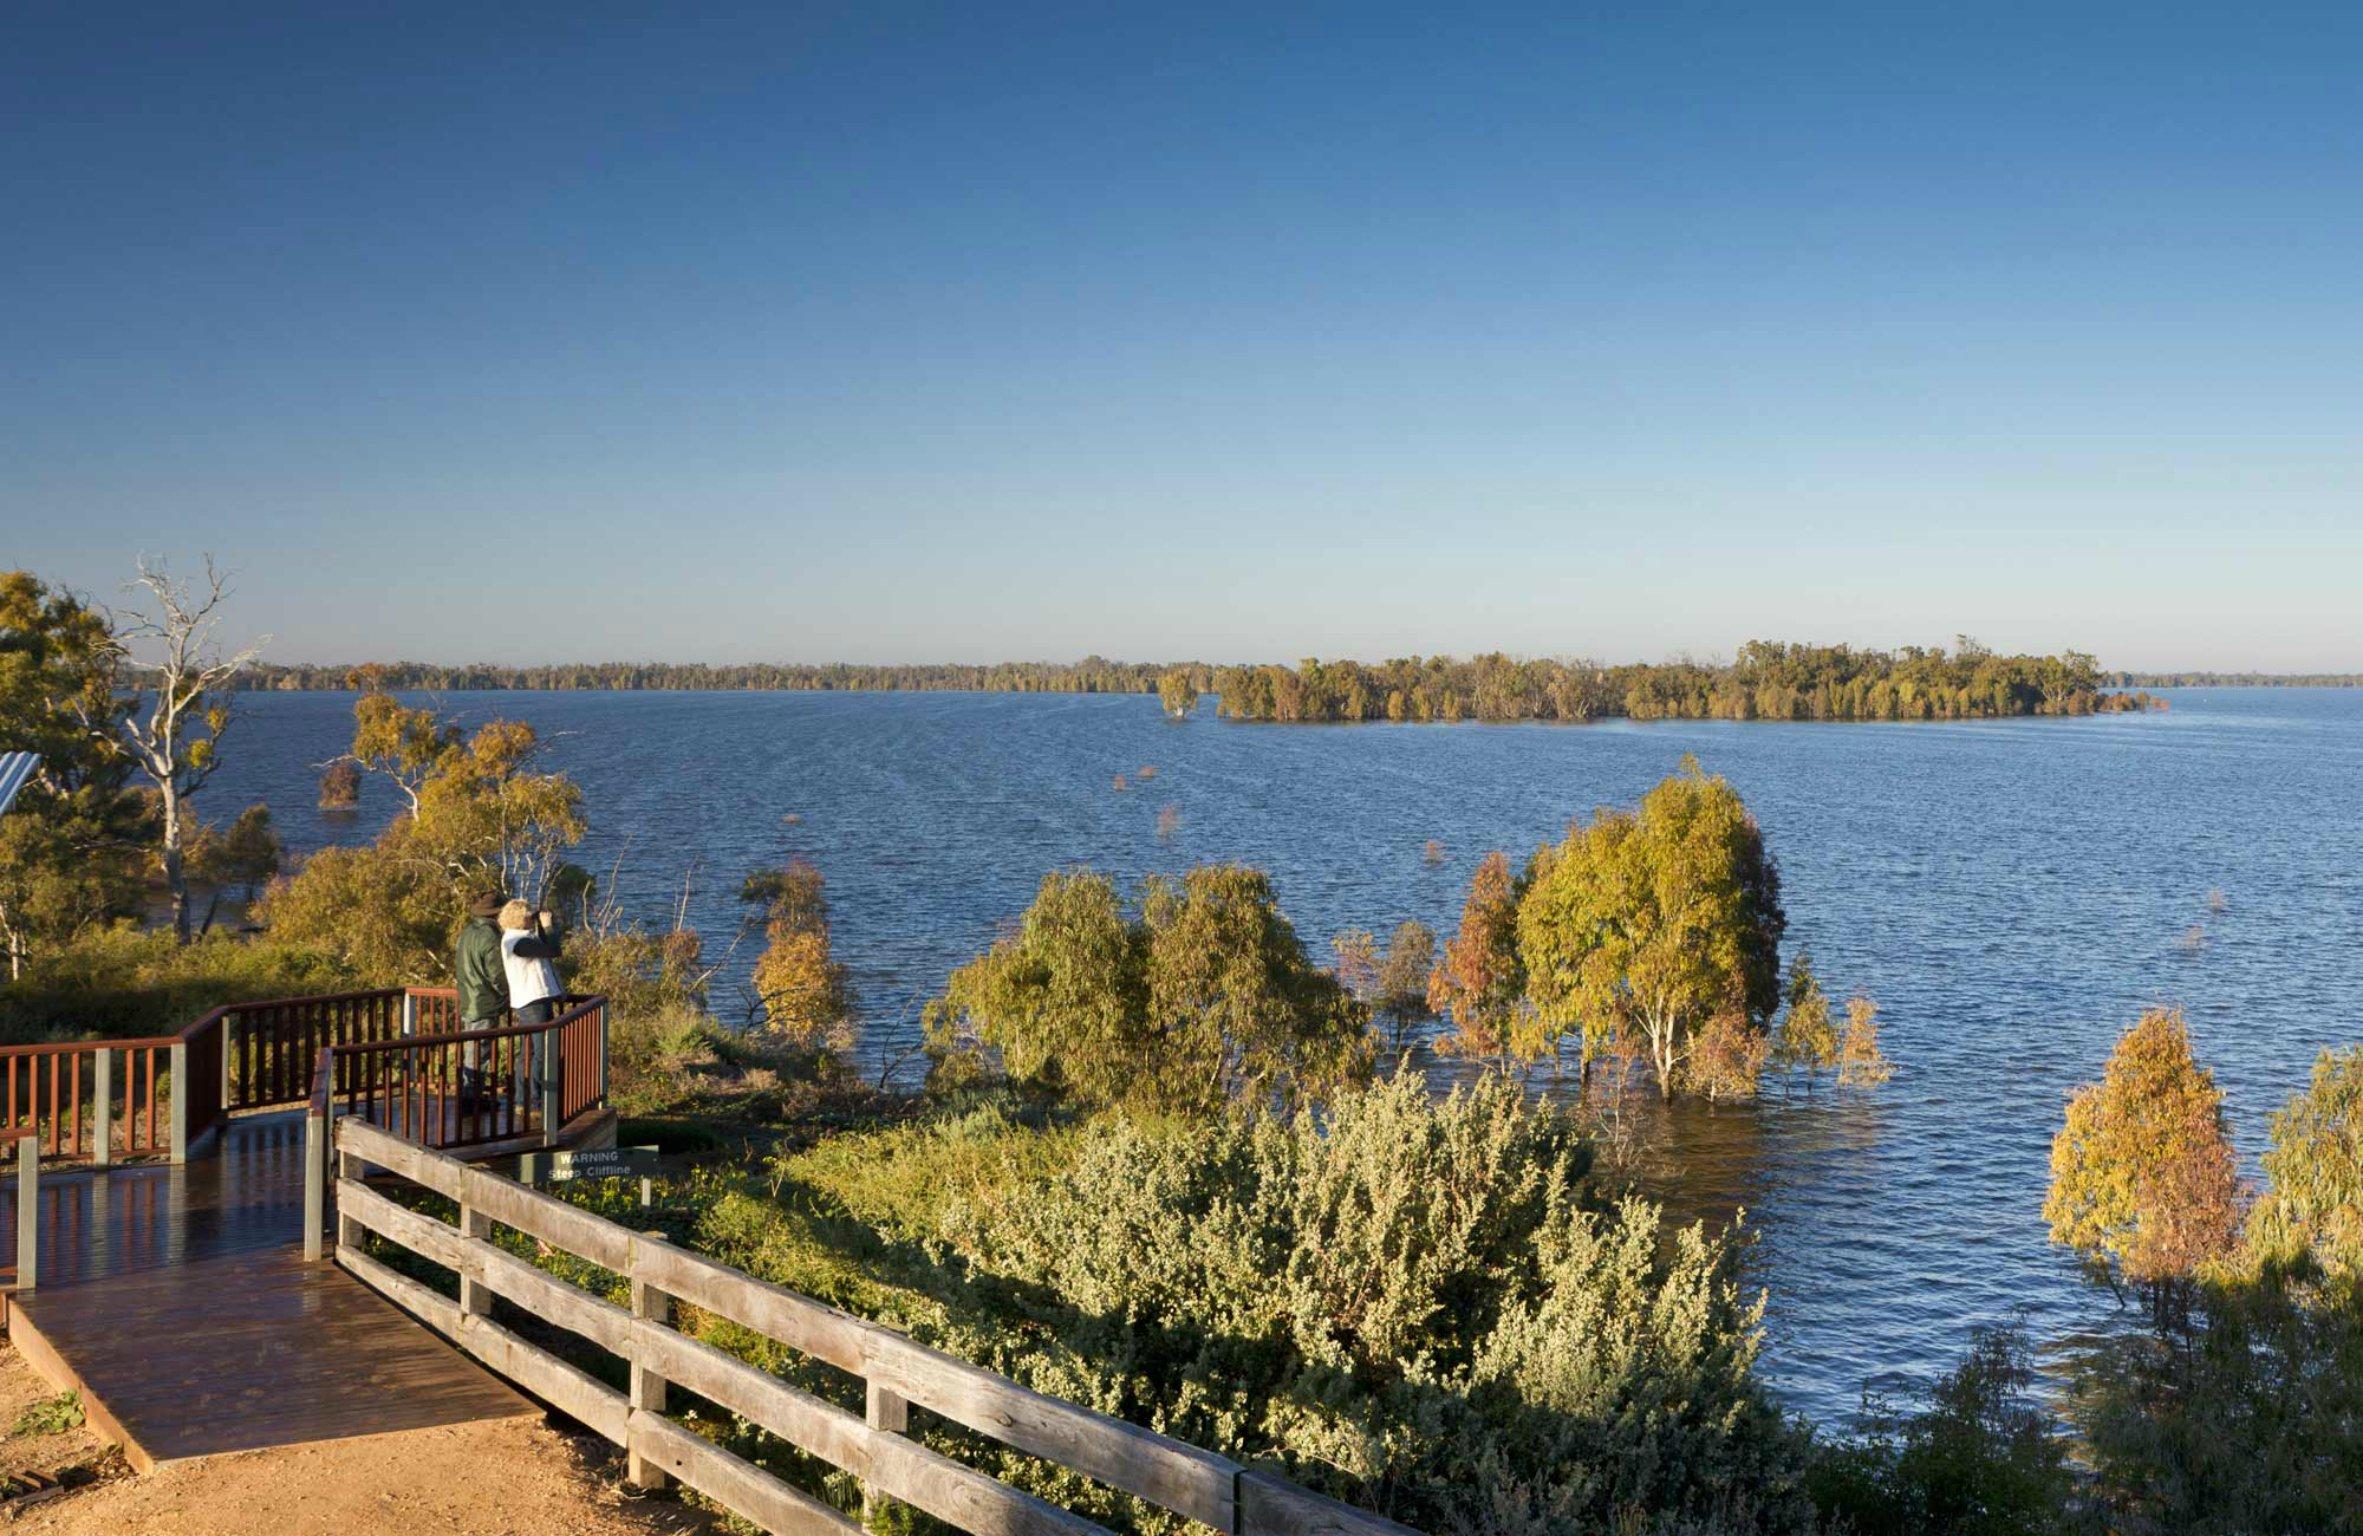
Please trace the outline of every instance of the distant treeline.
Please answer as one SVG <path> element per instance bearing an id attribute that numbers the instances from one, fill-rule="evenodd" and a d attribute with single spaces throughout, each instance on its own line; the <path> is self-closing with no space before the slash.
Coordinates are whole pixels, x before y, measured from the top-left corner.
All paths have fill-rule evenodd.
<path id="1" fill-rule="evenodd" d="M 2138 672 L 2119 671 L 2109 675 L 2112 686 L 2133 688 L 2230 686 L 2251 687 L 2363 687 L 2363 674 L 2343 673 L 2281 674 L 2254 672 Z"/>
<path id="2" fill-rule="evenodd" d="M 393 691 L 447 692 L 481 690 L 596 691 L 964 691 L 1027 693 L 1153 693 L 1164 666 L 1091 657 L 1075 663 L 858 665 L 848 664 L 567 663 L 525 666 L 485 664 L 442 665 L 414 662 L 351 664 L 256 664 L 242 674 L 242 687 L 276 691 L 339 690 L 372 687 Z"/>
<path id="3" fill-rule="evenodd" d="M 1376 663 L 1306 660 L 1298 666 L 1124 663 L 1093 657 L 1080 662 L 979 665 L 572 664 L 525 667 L 394 664 L 257 666 L 244 679 L 249 688 L 290 690 L 366 687 L 427 691 L 477 690 L 973 691 L 1039 693 L 1151 693 L 1165 676 L 1186 679 L 1188 693 L 1216 692 L 1224 718 L 1272 722 L 1583 721 L 1609 718 L 1867 721 L 2082 715 L 2163 706 L 2147 694 L 2108 691 L 2111 681 L 2088 654 L 2000 655 L 1966 640 L 1955 649 L 1907 647 L 1896 652 L 1751 641 L 1731 664 L 1684 662 L 1611 666 L 1580 660 L 1518 660 L 1497 652 L 1471 658 L 1411 657 Z"/>

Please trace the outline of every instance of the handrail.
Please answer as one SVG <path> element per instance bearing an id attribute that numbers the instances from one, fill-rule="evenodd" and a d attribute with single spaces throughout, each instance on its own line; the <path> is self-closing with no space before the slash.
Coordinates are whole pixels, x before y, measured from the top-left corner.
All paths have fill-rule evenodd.
<path id="1" fill-rule="evenodd" d="M 855 1316 L 348 1117 L 335 1125 L 337 1262 L 486 1364 L 626 1449 L 633 1481 L 648 1485 L 670 1474 L 769 1531 L 858 1536 L 861 1528 L 841 1513 L 676 1425 L 662 1414 L 667 1386 L 677 1384 L 863 1481 L 866 1501 L 889 1496 L 978 1536 L 1106 1536 L 1101 1526 L 905 1438 L 907 1407 L 913 1403 L 972 1431 L 1233 1536 L 1419 1536 L 1407 1527 L 1171 1437 L 1047 1395 Z M 864 1379 L 867 1411 L 859 1417 L 670 1325 L 676 1298 Z M 630 1389 L 621 1393 L 492 1320 L 495 1296 L 630 1363 Z M 567 1282 L 491 1242 L 495 1222 L 623 1277 L 631 1288 L 629 1309 Z M 361 1182 L 372 1163 L 458 1203 L 457 1226 L 408 1208 Z M 368 1233 L 458 1274 L 458 1302 L 394 1270 L 363 1251 Z"/>
<path id="2" fill-rule="evenodd" d="M 181 1162 L 204 1145 L 233 1111 L 303 1103 L 316 1051 L 325 1044 L 349 1048 L 381 1037 L 407 1039 L 456 1035 L 456 990 L 444 987 L 404 986 L 231 1002 L 213 1007 L 176 1033 L 134 1038 L 62 1041 L 0 1046 L 0 1127 L 22 1124 L 41 1133 L 45 1156 L 107 1165 L 120 1156 L 164 1155 Z"/>

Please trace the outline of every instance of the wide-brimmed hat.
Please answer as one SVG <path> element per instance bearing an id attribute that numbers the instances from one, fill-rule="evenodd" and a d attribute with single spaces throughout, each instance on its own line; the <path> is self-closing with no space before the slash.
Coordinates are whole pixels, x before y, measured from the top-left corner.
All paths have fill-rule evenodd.
<path id="1" fill-rule="evenodd" d="M 469 910 L 471 916 L 483 918 L 497 917 L 505 903 L 505 895 L 497 890 L 487 890 L 479 893 L 472 898 Z"/>

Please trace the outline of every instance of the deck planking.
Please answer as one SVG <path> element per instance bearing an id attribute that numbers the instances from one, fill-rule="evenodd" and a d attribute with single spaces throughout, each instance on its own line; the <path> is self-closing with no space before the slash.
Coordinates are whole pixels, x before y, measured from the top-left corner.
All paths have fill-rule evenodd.
<path id="1" fill-rule="evenodd" d="M 301 1260 L 303 1119 L 300 1114 L 245 1117 L 230 1123 L 214 1156 L 179 1166 L 149 1165 L 45 1176 L 40 1188 L 41 1270 L 37 1290 L 15 1296 L 9 1329 L 28 1359 L 57 1385 L 79 1391 L 93 1419 L 141 1469 L 183 1459 L 479 1420 L 539 1415 L 532 1403 L 334 1266 Z M 0 1252 L 13 1252 L 14 1202 L 0 1199 Z"/>

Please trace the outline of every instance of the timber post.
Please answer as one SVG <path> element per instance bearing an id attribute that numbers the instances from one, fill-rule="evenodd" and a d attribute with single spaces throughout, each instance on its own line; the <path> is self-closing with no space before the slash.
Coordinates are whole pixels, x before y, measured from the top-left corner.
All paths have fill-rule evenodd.
<path id="1" fill-rule="evenodd" d="M 481 1316 L 490 1316 L 494 1292 L 481 1281 L 464 1270 L 459 1273 L 460 1294 L 459 1303 L 463 1312 Z M 458 1209 L 458 1229 L 463 1239 L 480 1239 L 488 1242 L 492 1235 L 492 1220 L 488 1214 L 462 1201 Z M 345 1241 L 340 1232 L 340 1243 Z"/>
<path id="2" fill-rule="evenodd" d="M 629 1363 L 628 1403 L 631 1410 L 661 1415 L 667 1406 L 667 1381 L 635 1349 Z M 639 1276 L 638 1241 L 633 1248 L 633 1274 L 630 1280 L 630 1306 L 633 1317 L 668 1326 L 672 1316 L 672 1298 Z M 645 1454 L 636 1441 L 627 1447 L 627 1481 L 640 1488 L 654 1490 L 669 1486 L 670 1474 Z M 655 1234 L 643 1234 L 639 1242 L 662 1242 Z"/>
<path id="3" fill-rule="evenodd" d="M 560 1087 L 562 1070 L 560 1065 L 561 1031 L 552 1029 L 541 1032 L 533 1055 L 539 1069 L 543 1144 L 548 1147 L 557 1145 L 562 1128 Z"/>
<path id="4" fill-rule="evenodd" d="M 115 1053 L 113 1049 L 101 1045 L 94 1053 L 94 1083 L 92 1163 L 95 1168 L 103 1169 L 111 1165 L 112 1158 L 113 1122 L 113 1064 Z"/>
<path id="5" fill-rule="evenodd" d="M 170 1064 L 172 1099 L 170 1109 L 170 1160 L 175 1164 L 186 1163 L 188 1156 L 190 1101 L 188 1065 L 188 1045 L 186 1039 L 175 1039 L 170 1048 Z"/>
<path id="6" fill-rule="evenodd" d="M 17 1155 L 18 1178 L 16 1219 L 17 1230 L 16 1291 L 21 1294 L 35 1289 L 37 1281 L 39 1212 L 39 1135 L 35 1133 L 23 1136 L 18 1142 Z"/>
<path id="7" fill-rule="evenodd" d="M 326 1184 L 331 1152 L 329 1144 L 329 1123 L 321 1105 L 315 1102 L 307 1112 L 304 1164 L 304 1217 L 303 1256 L 308 1263 L 321 1259 L 326 1216 Z"/>
<path id="8" fill-rule="evenodd" d="M 872 1429 L 895 1434 L 906 1434 L 908 1429 L 908 1401 L 875 1380 L 866 1380 L 865 1420 Z M 862 1512 L 864 1523 L 874 1525 L 884 1509 L 886 1497 L 867 1480 L 863 1481 Z"/>

